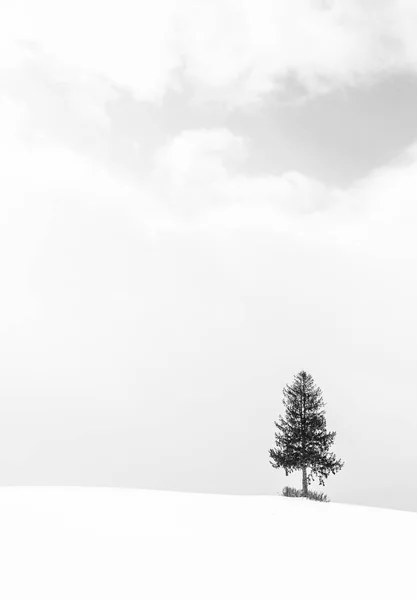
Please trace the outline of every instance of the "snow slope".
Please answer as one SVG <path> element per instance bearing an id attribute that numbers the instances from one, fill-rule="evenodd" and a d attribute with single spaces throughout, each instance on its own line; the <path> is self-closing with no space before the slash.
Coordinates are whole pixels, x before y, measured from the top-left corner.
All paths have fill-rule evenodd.
<path id="1" fill-rule="evenodd" d="M 182 600 L 311 599 L 363 599 L 398 598 L 402 600 L 417 597 L 417 579 L 412 573 L 416 563 L 417 513 L 335 504 L 325 504 L 276 496 L 223 496 L 154 491 L 96 488 L 0 488 L 0 599 L 5 600 L 140 600 L 149 600 L 178 598 Z"/>

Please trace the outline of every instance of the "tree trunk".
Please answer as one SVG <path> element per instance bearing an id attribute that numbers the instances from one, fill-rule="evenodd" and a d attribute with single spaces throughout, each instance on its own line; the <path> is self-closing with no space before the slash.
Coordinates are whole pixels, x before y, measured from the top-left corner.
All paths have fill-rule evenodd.
<path id="1" fill-rule="evenodd" d="M 303 496 L 307 497 L 308 490 L 307 483 L 307 471 L 306 467 L 303 467 L 302 470 L 302 486 Z"/>

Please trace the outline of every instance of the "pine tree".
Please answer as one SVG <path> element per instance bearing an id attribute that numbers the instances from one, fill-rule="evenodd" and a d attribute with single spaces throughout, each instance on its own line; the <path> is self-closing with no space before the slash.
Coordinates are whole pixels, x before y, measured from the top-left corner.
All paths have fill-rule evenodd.
<path id="1" fill-rule="evenodd" d="M 279 431 L 275 433 L 276 447 L 269 451 L 271 460 L 270 464 L 275 468 L 284 468 L 286 475 L 294 471 L 302 470 L 302 490 L 305 497 L 308 493 L 308 486 L 317 475 L 319 479 L 319 484 L 324 486 L 324 481 L 330 473 L 335 474 L 345 465 L 328 451 L 334 441 L 336 433 L 326 431 L 325 405 L 320 388 L 316 386 L 312 377 L 303 370 L 294 377 L 293 385 L 286 385 L 283 391 L 284 397 L 285 417 L 279 416 L 279 422 L 274 422 Z M 310 473 L 306 475 L 309 467 Z"/>

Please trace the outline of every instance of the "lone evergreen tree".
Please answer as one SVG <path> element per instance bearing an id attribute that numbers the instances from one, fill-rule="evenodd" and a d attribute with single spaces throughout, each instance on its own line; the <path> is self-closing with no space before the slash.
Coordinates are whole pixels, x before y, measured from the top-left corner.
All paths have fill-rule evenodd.
<path id="1" fill-rule="evenodd" d="M 284 397 L 285 417 L 279 416 L 279 422 L 274 422 L 279 431 L 275 433 L 276 447 L 269 451 L 271 460 L 270 464 L 275 468 L 284 468 L 286 475 L 294 471 L 302 470 L 302 491 L 304 497 L 308 495 L 308 486 L 313 480 L 316 475 L 319 479 L 319 484 L 324 486 L 324 481 L 330 473 L 335 474 L 343 467 L 344 463 L 336 459 L 335 455 L 329 452 L 329 448 L 333 444 L 336 433 L 326 431 L 325 405 L 320 388 L 316 386 L 312 376 L 301 370 L 295 377 L 292 385 L 286 385 L 283 391 Z M 307 476 L 307 468 L 311 470 Z"/>

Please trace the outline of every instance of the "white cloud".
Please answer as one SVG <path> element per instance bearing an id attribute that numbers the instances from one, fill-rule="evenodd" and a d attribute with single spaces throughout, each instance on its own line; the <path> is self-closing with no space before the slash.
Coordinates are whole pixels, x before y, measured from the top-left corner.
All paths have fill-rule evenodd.
<path id="1" fill-rule="evenodd" d="M 341 0 L 328 4 L 306 0 L 296 0 L 292 2 L 272 0 L 250 0 L 242 3 L 235 0 L 218 0 L 208 3 L 201 0 L 189 0 L 184 15 L 185 23 L 181 40 L 188 75 L 197 88 L 205 88 L 208 95 L 213 94 L 213 89 L 227 103 L 243 104 L 261 99 L 264 94 L 283 87 L 288 77 L 295 76 L 311 95 L 341 86 L 360 83 L 394 70 L 417 69 L 417 45 L 414 33 L 417 23 L 417 10 L 412 0 L 378 2 L 357 0 L 346 2 Z"/>
<path id="2" fill-rule="evenodd" d="M 376 3 L 368 0 L 336 1 L 331 4 L 309 0 L 240 0 L 155 0 L 150 3 L 139 3 L 132 0 L 115 0 L 104 3 L 93 0 L 75 0 L 70 3 L 53 0 L 41 0 L 35 4 L 29 0 L 3 0 L 0 30 L 3 45 L 8 43 L 12 62 L 18 60 L 16 40 L 38 41 L 45 51 L 56 56 L 63 64 L 105 76 L 119 84 L 129 86 L 140 99 L 159 101 L 168 88 L 179 87 L 179 70 L 183 69 L 186 82 L 200 98 L 216 98 L 233 105 L 257 101 L 269 92 L 283 88 L 288 77 L 295 76 L 311 94 L 318 93 L 344 85 L 354 84 L 393 70 L 417 70 L 417 44 L 415 34 L 417 23 L 417 9 L 413 0 L 388 0 Z"/>
<path id="3" fill-rule="evenodd" d="M 95 0 L 76 0 L 70 3 L 53 0 L 41 0 L 35 5 L 28 0 L 7 0 L 1 11 L 7 11 L 1 29 L 9 30 L 9 38 L 40 43 L 44 51 L 55 56 L 64 65 L 102 75 L 119 84 L 131 86 L 141 99 L 158 99 L 171 83 L 172 73 L 178 66 L 178 58 L 172 47 L 173 12 L 174 4 L 161 0 L 156 0 L 151 3 L 140 3 L 130 0 L 121 0 L 102 3 Z"/>
<path id="4" fill-rule="evenodd" d="M 250 149 L 248 141 L 225 128 L 188 130 L 171 139 L 156 155 L 154 171 L 147 182 L 128 184 L 119 176 L 112 174 L 92 160 L 59 146 L 46 137 L 24 140 L 28 110 L 24 103 L 16 103 L 3 97 L 0 109 L 0 125 L 2 132 L 0 155 L 2 170 L 0 181 L 3 215 L 14 215 L 26 229 L 26 247 L 34 236 L 40 238 L 50 210 L 57 199 L 76 199 L 82 197 L 87 206 L 109 205 L 128 210 L 140 223 L 155 234 L 160 230 L 183 231 L 198 228 L 217 234 L 221 231 L 241 231 L 245 229 L 286 232 L 314 243 L 324 243 L 381 256 L 415 256 L 417 248 L 415 232 L 417 225 L 417 146 L 411 147 L 396 163 L 377 170 L 345 190 L 332 188 L 295 171 L 279 175 L 252 175 L 246 172 L 245 161 Z M 40 230 L 37 235 L 34 223 L 39 223 Z M 4 231 L 3 241 L 9 237 Z"/>
<path id="5" fill-rule="evenodd" d="M 246 153 L 246 147 L 243 139 L 233 134 L 227 129 L 209 129 L 205 130 L 194 130 L 184 131 L 158 151 L 156 159 L 155 178 L 167 177 L 169 182 L 175 185 L 182 185 L 192 182 L 202 184 L 214 179 L 224 178 L 227 174 L 227 163 L 244 160 Z"/>
<path id="6" fill-rule="evenodd" d="M 243 161 L 246 155 L 244 140 L 224 129 L 190 131 L 184 132 L 172 140 L 157 154 L 153 192 L 169 210 L 182 229 L 185 221 L 190 226 L 212 231 L 252 229 L 281 232 L 285 231 L 314 243 L 324 243 L 380 256 L 417 256 L 417 242 L 415 234 L 417 223 L 417 163 L 415 146 L 409 149 L 396 163 L 377 170 L 345 190 L 330 187 L 296 172 L 290 172 L 277 176 L 250 175 L 233 168 L 227 168 L 231 157 Z"/>

